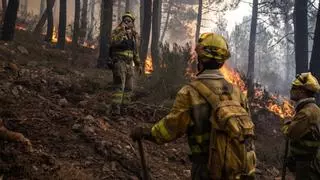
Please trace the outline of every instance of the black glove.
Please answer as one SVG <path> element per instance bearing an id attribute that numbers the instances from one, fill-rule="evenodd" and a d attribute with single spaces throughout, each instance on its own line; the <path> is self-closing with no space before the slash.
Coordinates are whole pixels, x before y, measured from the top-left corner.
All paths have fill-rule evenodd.
<path id="1" fill-rule="evenodd" d="M 130 137 L 131 137 L 133 141 L 137 141 L 142 139 L 151 140 L 152 140 L 151 129 L 149 128 L 139 127 L 135 127 L 130 133 Z"/>

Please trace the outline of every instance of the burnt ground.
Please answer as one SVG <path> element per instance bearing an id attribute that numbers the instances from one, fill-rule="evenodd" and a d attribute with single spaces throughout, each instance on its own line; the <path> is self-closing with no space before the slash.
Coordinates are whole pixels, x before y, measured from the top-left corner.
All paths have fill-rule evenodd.
<path id="1" fill-rule="evenodd" d="M 79 53 L 80 60 L 74 65 L 70 65 L 71 52 L 58 50 L 32 38 L 27 32 L 18 32 L 16 41 L 8 43 L 0 42 L 0 117 L 8 129 L 24 134 L 32 142 L 32 151 L 19 143 L 0 140 L 0 178 L 6 179 L 76 179 L 128 179 L 135 180 L 141 178 L 141 168 L 138 147 L 128 136 L 130 130 L 133 126 L 142 125 L 150 126 L 168 112 L 168 107 L 161 107 L 149 102 L 137 101 L 122 108 L 124 116 L 114 115 L 111 106 L 111 99 L 110 82 L 112 77 L 110 71 L 92 68 L 97 54 L 97 50 L 82 48 Z M 256 144 L 259 161 L 258 166 L 258 179 L 274 179 L 279 176 L 283 151 L 283 138 L 280 132 L 280 118 L 265 109 L 255 108 L 253 112 L 253 116 L 256 126 L 257 140 Z M 187 156 L 188 150 L 185 137 L 171 143 L 160 146 L 144 141 L 147 162 L 153 179 L 190 179 L 190 163 Z M 156 96 L 140 87 L 143 96 Z"/>

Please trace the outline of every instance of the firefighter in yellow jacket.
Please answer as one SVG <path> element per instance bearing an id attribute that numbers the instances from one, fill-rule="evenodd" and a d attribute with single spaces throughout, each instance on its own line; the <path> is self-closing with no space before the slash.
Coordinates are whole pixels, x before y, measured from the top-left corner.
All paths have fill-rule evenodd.
<path id="1" fill-rule="evenodd" d="M 191 153 L 189 156 L 192 163 L 192 180 L 207 180 L 212 179 L 208 168 L 209 150 L 209 143 L 211 127 L 210 119 L 211 107 L 204 97 L 202 97 L 196 89 L 189 85 L 185 85 L 177 94 L 174 104 L 170 113 L 162 119 L 151 128 L 137 127 L 133 129 L 130 136 L 134 140 L 145 139 L 160 144 L 170 142 L 186 134 L 188 137 L 188 142 Z M 198 56 L 198 69 L 197 80 L 199 80 L 206 84 L 211 89 L 217 89 L 222 88 L 215 85 L 225 80 L 223 75 L 219 70 L 230 56 L 230 54 L 227 43 L 223 37 L 214 33 L 205 33 L 200 36 L 196 49 Z M 237 101 L 248 111 L 249 111 L 246 97 L 240 92 L 239 88 L 234 87 L 234 95 Z"/>
<path id="2" fill-rule="evenodd" d="M 296 113 L 292 121 L 287 121 L 284 126 L 282 130 L 289 140 L 289 156 L 287 160 L 287 165 L 290 171 L 294 172 L 297 180 L 320 180 L 320 155 L 319 151 L 320 143 L 320 110 L 316 103 L 315 98 L 315 94 L 320 92 L 320 86 L 316 78 L 310 73 L 303 73 L 296 76 L 298 77 L 292 82 L 292 86 L 290 94 L 292 100 L 296 102 L 296 108 L 295 106 Z"/>
<path id="3" fill-rule="evenodd" d="M 129 11 L 122 16 L 122 20 L 118 27 L 112 31 L 112 42 L 111 46 L 110 51 L 111 62 L 107 64 L 112 67 L 113 75 L 113 84 L 116 91 L 113 95 L 113 102 L 117 104 L 126 102 L 130 99 L 129 97 L 132 91 L 133 87 L 133 76 L 134 72 L 133 63 L 137 69 L 142 73 L 142 70 L 140 64 L 140 60 L 138 54 L 138 34 L 135 30 L 134 25 L 135 18 Z"/>

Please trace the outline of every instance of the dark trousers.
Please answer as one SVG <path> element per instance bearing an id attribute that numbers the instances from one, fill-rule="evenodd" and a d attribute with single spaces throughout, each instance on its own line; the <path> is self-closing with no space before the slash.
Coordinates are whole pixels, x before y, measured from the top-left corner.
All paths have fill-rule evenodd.
<path id="1" fill-rule="evenodd" d="M 207 164 L 200 164 L 192 163 L 192 168 L 191 172 L 192 176 L 192 180 L 211 180 L 210 178 L 209 171 L 207 167 Z"/>
<path id="2" fill-rule="evenodd" d="M 296 161 L 295 171 L 296 180 L 320 180 L 320 173 L 315 166 L 318 166 L 319 162 L 315 161 Z"/>

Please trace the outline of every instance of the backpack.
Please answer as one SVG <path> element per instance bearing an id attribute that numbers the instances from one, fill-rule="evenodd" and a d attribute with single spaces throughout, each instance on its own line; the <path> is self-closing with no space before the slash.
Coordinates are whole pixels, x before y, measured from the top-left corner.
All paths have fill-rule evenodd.
<path id="1" fill-rule="evenodd" d="M 256 158 L 253 141 L 254 137 L 254 125 L 250 116 L 246 109 L 242 107 L 240 101 L 232 99 L 233 91 L 233 86 L 225 80 L 222 81 L 222 88 L 219 94 L 209 89 L 205 84 L 198 80 L 197 80 L 190 83 L 191 86 L 198 91 L 200 95 L 206 99 L 206 100 L 212 107 L 210 120 L 211 126 L 209 153 L 208 166 L 211 178 L 216 180 L 239 179 L 246 177 L 254 177 L 256 162 Z"/>

